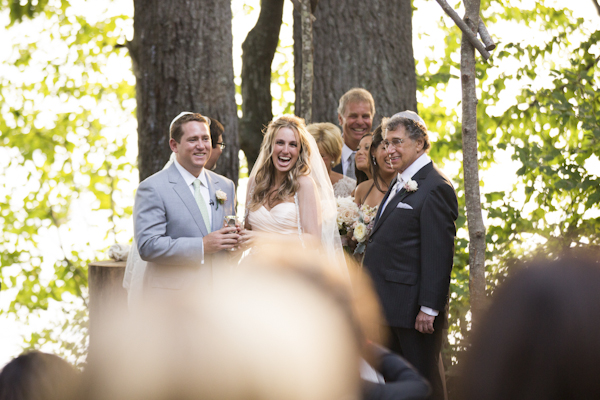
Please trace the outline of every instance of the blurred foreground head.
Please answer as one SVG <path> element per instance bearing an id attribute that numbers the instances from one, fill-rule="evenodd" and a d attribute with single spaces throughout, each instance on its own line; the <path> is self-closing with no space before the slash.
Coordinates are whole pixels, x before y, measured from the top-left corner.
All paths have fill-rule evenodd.
<path id="1" fill-rule="evenodd" d="M 86 398 L 92 400 L 232 399 L 289 399 L 308 400 L 359 399 L 358 348 L 354 326 L 336 301 L 313 284 L 293 273 L 272 266 L 279 261 L 260 256 L 251 258 L 214 282 L 212 292 L 202 297 L 188 298 L 151 311 L 151 318 L 143 318 L 135 324 L 116 324 L 111 333 L 115 338 L 90 365 Z M 293 247 L 285 252 L 293 259 L 295 254 Z"/>
<path id="2" fill-rule="evenodd" d="M 44 353 L 37 351 L 31 351 L 14 359 L 5 366 L 0 373 L 0 400 L 75 400 L 79 382 L 79 372 L 71 365 L 56 355 Z"/>
<path id="3" fill-rule="evenodd" d="M 517 272 L 497 290 L 490 309 L 483 320 L 478 324 L 463 372 L 463 398 L 467 400 L 519 399 L 599 399 L 600 395 L 600 260 L 596 252 L 596 257 L 580 254 L 572 254 L 552 262 L 538 262 Z"/>

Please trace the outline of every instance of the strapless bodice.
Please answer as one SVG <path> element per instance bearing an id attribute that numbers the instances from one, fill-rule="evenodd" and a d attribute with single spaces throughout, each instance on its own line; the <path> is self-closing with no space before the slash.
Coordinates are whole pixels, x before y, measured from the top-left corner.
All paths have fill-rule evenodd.
<path id="1" fill-rule="evenodd" d="M 267 210 L 264 206 L 260 206 L 257 210 L 248 212 L 248 219 L 253 231 L 262 232 L 282 234 L 298 234 L 298 217 L 297 215 L 296 204 L 291 202 L 285 202 L 274 206 L 271 210 Z"/>

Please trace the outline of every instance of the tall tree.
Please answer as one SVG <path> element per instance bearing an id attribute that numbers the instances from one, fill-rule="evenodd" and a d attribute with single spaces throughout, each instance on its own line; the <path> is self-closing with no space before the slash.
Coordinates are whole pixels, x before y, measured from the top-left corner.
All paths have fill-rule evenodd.
<path id="1" fill-rule="evenodd" d="M 241 148 L 247 157 L 249 170 L 251 169 L 259 153 L 262 140 L 262 130 L 273 118 L 272 110 L 271 81 L 271 65 L 277 48 L 282 20 L 284 0 L 261 0 L 261 8 L 259 17 L 256 24 L 248 34 L 242 46 L 243 52 L 242 58 L 241 87 L 243 101 L 242 106 L 243 115 L 240 126 L 240 136 Z"/>
<path id="2" fill-rule="evenodd" d="M 172 119 L 182 111 L 195 111 L 218 119 L 225 127 L 224 140 L 228 145 L 221 156 L 218 171 L 237 182 L 239 165 L 238 156 L 238 124 L 234 80 L 233 82 L 231 7 L 229 2 L 214 0 L 191 1 L 179 0 L 168 2 L 157 0 L 134 0 L 135 13 L 134 20 L 134 38 L 129 45 L 137 80 L 136 87 L 139 154 L 138 158 L 140 181 L 163 168 L 171 153 L 168 143 L 169 137 L 169 126 Z"/>
<path id="3" fill-rule="evenodd" d="M 366 6 L 361 0 L 320 0 L 316 9 L 313 13 L 316 19 L 313 24 L 314 58 L 314 77 L 312 115 L 313 121 L 318 122 L 324 121 L 337 122 L 337 109 L 339 98 L 348 90 L 354 87 L 361 87 L 371 91 L 375 100 L 377 112 L 374 126 L 381 118 L 406 109 L 417 111 L 415 67 L 412 44 L 412 9 L 410 0 L 373 0 Z M 296 9 L 294 15 L 296 114 L 302 115 L 300 100 L 301 76 L 301 38 L 299 14 Z"/>

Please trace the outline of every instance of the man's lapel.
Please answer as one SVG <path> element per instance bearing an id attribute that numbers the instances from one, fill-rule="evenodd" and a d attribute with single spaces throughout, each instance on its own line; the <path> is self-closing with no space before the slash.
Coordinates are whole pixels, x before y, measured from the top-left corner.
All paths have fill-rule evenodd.
<path id="1" fill-rule="evenodd" d="M 407 197 L 416 192 L 408 192 L 403 187 L 390 201 L 381 214 L 376 222 L 371 235 L 380 227 L 385 219 L 389 216 L 399 203 Z M 423 167 L 410 179 L 417 181 L 418 185 L 417 191 L 421 185 L 421 181 L 425 179 L 430 171 L 433 169 L 433 164 L 434 163 L 430 162 Z M 393 186 L 396 182 L 395 179 L 390 186 L 390 189 L 384 198 L 380 206 L 381 207 L 385 202 L 390 193 Z"/>
<path id="2" fill-rule="evenodd" d="M 189 211 L 200 230 L 203 236 L 209 235 L 205 225 L 199 208 L 192 193 L 174 164 L 172 164 L 168 170 L 169 182 L 173 184 L 173 188 Z"/>
<path id="3" fill-rule="evenodd" d="M 383 211 L 379 218 L 376 222 L 371 235 L 380 227 L 383 222 L 391 213 L 398 203 L 406 197 L 411 193 L 402 188 L 390 201 Z M 389 193 L 388 193 L 382 202 L 381 207 L 385 202 Z M 394 188 L 391 184 L 389 188 Z"/>
<path id="4" fill-rule="evenodd" d="M 219 188 L 219 179 L 217 174 L 214 174 L 206 170 L 205 174 L 206 174 L 210 198 L 208 199 L 207 204 L 211 209 L 211 213 L 212 217 L 211 226 L 213 231 L 217 230 L 221 228 L 223 224 L 223 216 L 224 205 L 219 204 L 216 196 L 216 192 Z"/>

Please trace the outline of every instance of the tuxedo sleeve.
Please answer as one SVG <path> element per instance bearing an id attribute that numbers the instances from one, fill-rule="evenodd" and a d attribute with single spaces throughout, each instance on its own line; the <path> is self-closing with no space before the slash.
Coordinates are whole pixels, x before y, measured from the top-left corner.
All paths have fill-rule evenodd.
<path id="1" fill-rule="evenodd" d="M 182 265 L 204 260 L 202 237 L 185 237 L 173 238 L 167 235 L 167 214 L 164 202 L 158 190 L 152 185 L 142 182 L 137 191 L 134 206 L 134 231 L 139 253 L 142 260 L 149 262 L 172 265 Z"/>
<path id="2" fill-rule="evenodd" d="M 451 271 L 453 265 L 454 249 L 454 242 L 456 234 L 455 221 L 458 215 L 458 206 L 455 191 L 449 182 L 444 181 L 431 190 L 425 200 L 421 213 L 420 223 L 421 237 L 421 277 L 418 304 L 439 311 L 444 309 L 449 290 Z"/>
<path id="3" fill-rule="evenodd" d="M 431 392 L 430 386 L 424 378 L 405 360 L 399 356 L 385 349 L 371 345 L 378 360 L 377 371 L 381 373 L 385 380 L 385 384 L 381 384 L 363 381 L 363 399 L 374 400 L 411 400 L 426 399 Z"/>

